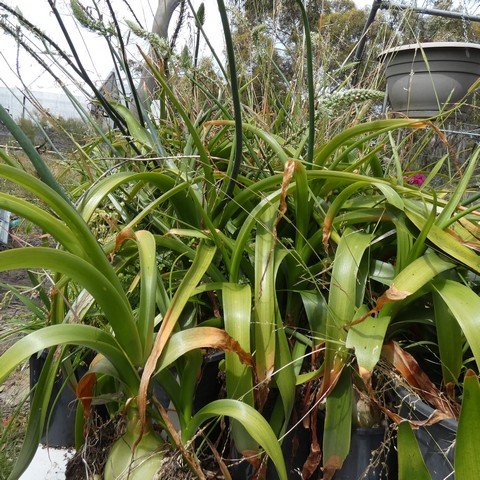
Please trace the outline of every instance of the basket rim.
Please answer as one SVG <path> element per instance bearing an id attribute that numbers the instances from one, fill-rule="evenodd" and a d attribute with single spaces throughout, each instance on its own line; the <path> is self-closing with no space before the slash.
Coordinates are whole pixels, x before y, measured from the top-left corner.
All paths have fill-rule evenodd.
<path id="1" fill-rule="evenodd" d="M 476 43 L 468 42 L 420 42 L 416 43 L 392 47 L 382 51 L 377 57 L 382 57 L 391 53 L 396 53 L 401 51 L 412 50 L 417 50 L 439 48 L 471 48 L 475 49 L 480 50 L 480 44 Z"/>

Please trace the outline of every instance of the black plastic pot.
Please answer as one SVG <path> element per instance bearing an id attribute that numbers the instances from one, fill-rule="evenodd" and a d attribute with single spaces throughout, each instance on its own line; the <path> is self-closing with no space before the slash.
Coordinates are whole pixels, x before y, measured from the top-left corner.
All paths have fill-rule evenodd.
<path id="1" fill-rule="evenodd" d="M 203 361 L 201 375 L 195 392 L 194 403 L 194 412 L 196 412 L 211 402 L 219 398 L 219 394 L 222 387 L 222 382 L 219 376 L 220 371 L 219 368 L 219 364 L 225 357 L 225 353 L 219 351 L 206 356 Z"/>
<path id="2" fill-rule="evenodd" d="M 343 467 L 335 473 L 334 480 L 394 480 L 398 478 L 397 456 L 393 443 L 385 446 L 386 428 L 354 428 L 352 431 L 350 451 L 344 462 Z M 283 440 L 282 449 L 287 469 L 288 478 L 292 480 L 298 480 L 304 464 L 310 452 L 311 440 L 311 432 L 307 430 L 300 424 Z M 233 480 L 243 480 L 252 478 L 252 469 L 245 461 L 231 470 Z M 266 480 L 278 480 L 278 475 L 272 463 L 269 461 Z M 320 469 L 312 476 L 312 480 L 320 480 L 323 476 Z M 320 443 L 323 435 L 322 425 L 318 426 L 318 438 Z"/>
<path id="3" fill-rule="evenodd" d="M 454 448 L 458 422 L 452 419 L 446 419 L 432 425 L 418 428 L 414 432 L 418 442 L 424 460 L 433 480 L 454 480 Z M 398 410 L 400 415 L 404 418 L 423 421 L 431 417 L 435 410 L 425 403 L 417 396 L 411 393 L 405 388 L 398 386 L 395 390 L 395 394 L 399 405 Z"/>
<path id="4" fill-rule="evenodd" d="M 462 100 L 466 95 L 470 86 L 480 77 L 480 45 L 471 43 L 459 42 L 430 42 L 432 43 L 414 44 L 388 49 L 380 54 L 379 59 L 385 62 L 386 66 L 387 88 L 388 97 L 392 110 L 411 117 L 430 117 L 436 115 L 442 110 Z"/>
<path id="5" fill-rule="evenodd" d="M 386 431 L 384 428 L 355 428 L 352 431 L 350 452 L 345 461 L 342 468 L 335 475 L 335 480 L 396 480 L 398 471 L 395 451 L 392 445 L 384 446 Z"/>
<path id="6" fill-rule="evenodd" d="M 350 453 L 347 457 L 342 468 L 335 475 L 335 480 L 397 480 L 397 461 L 395 449 L 393 444 L 385 448 L 381 445 L 385 442 L 385 428 L 354 428 L 352 432 Z M 282 449 L 287 469 L 289 479 L 298 480 L 302 468 L 310 453 L 311 437 L 311 432 L 303 427 L 301 421 L 285 438 L 282 444 Z M 205 405 L 218 398 L 222 385 L 222 381 L 219 375 L 219 363 L 224 357 L 223 352 L 219 352 L 205 358 L 202 368 L 202 374 L 196 392 L 194 402 L 194 410 L 197 411 Z M 244 461 L 229 467 L 233 480 L 245 480 L 253 477 L 254 469 L 248 462 Z M 270 461 L 267 470 L 267 480 L 277 480 L 278 476 L 275 468 Z M 221 432 L 218 424 L 209 435 L 212 441 L 217 440 Z M 317 434 L 321 443 L 323 433 L 323 419 L 320 414 Z M 232 452 L 232 458 L 237 458 L 241 455 Z M 316 477 L 321 479 L 322 475 L 319 471 Z"/>
<path id="7" fill-rule="evenodd" d="M 195 392 L 193 400 L 193 413 L 197 412 L 202 408 L 220 397 L 221 390 L 223 385 L 220 372 L 219 364 L 225 357 L 224 352 L 218 351 L 206 355 L 203 360 L 200 377 Z M 215 422 L 204 431 L 204 435 L 213 443 L 217 442 L 222 435 L 222 430 L 220 422 Z M 202 438 L 198 437 L 195 441 L 197 446 L 201 446 Z"/>
<path id="8" fill-rule="evenodd" d="M 58 372 L 53 388 L 46 419 L 47 424 L 45 427 L 40 443 L 46 446 L 56 448 L 65 447 L 67 448 L 74 447 L 75 433 L 76 396 L 72 389 L 67 385 L 65 385 L 65 379 L 62 373 Z M 29 360 L 30 374 L 30 387 L 33 388 L 36 384 L 39 378 L 46 359 L 46 351 L 39 355 L 32 355 Z M 87 369 L 80 369 L 78 375 L 83 375 Z"/>

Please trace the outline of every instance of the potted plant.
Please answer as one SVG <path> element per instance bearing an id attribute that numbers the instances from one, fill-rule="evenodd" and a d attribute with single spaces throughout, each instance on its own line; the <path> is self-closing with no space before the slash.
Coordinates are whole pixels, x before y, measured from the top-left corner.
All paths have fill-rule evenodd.
<path id="1" fill-rule="evenodd" d="M 233 415 L 232 435 L 239 452 L 257 452 L 259 443 L 275 460 L 281 476 L 285 477 L 276 437 L 286 431 L 294 405 L 296 384 L 314 387 L 316 378 L 323 377 L 320 386 L 311 390 L 314 409 L 322 398 L 327 398 L 324 442 L 348 454 L 351 421 L 337 405 L 352 411 L 352 377 L 369 385 L 368 368 L 376 363 L 374 344 L 381 346 L 384 339 L 372 314 L 379 311 L 379 319 L 392 317 L 396 308 L 438 274 L 455 266 L 432 253 L 422 254 L 426 241 L 416 243 L 416 259 L 396 255 L 398 275 L 391 264 L 375 260 L 372 276 L 359 274 L 383 249 L 372 248 L 374 238 L 382 232 L 364 233 L 354 228 L 360 221 L 364 229 L 395 217 L 404 228 L 403 212 L 423 230 L 418 203 L 407 198 L 416 195 L 414 188 L 397 186 L 386 180 L 349 172 L 347 164 L 339 163 L 354 138 L 359 149 L 373 135 L 398 127 L 418 127 L 417 120 L 385 120 L 351 128 L 333 139 L 316 155 L 316 164 L 341 167 L 306 171 L 300 161 L 290 161 L 273 138 L 268 144 L 284 164 L 284 172 L 238 188 L 233 201 L 214 217 L 210 230 L 170 228 L 160 235 L 134 229 L 152 213 L 157 216 L 156 206 L 169 201 L 175 221 L 194 226 L 199 217 L 209 221 L 188 182 L 177 184 L 175 172 L 120 172 L 97 182 L 84 198 L 78 212 L 88 221 L 104 198 L 122 193 L 125 185 L 152 182 L 163 194 L 146 202 L 139 213 L 115 235 L 116 241 L 106 246 L 113 255 L 113 264 L 106 258 L 80 216 L 59 194 L 16 167 L 1 166 L 2 175 L 41 196 L 57 214 L 58 221 L 45 211 L 27 205 L 19 199 L 3 197 L 2 204 L 49 230 L 67 251 L 44 248 L 19 249 L 2 252 L 2 268 L 46 266 L 63 272 L 56 282 L 64 290 L 61 298 L 71 306 L 82 305 L 75 318 L 88 320 L 90 310 L 100 308 L 108 329 L 59 321 L 22 339 L 2 357 L 2 375 L 37 349 L 64 342 L 85 345 L 101 353 L 79 385 L 78 393 L 87 423 L 92 393 L 111 399 L 111 412 L 124 410 L 128 398 L 137 397 L 138 413 L 135 404 L 130 404 L 126 433 L 118 442 L 132 446 L 140 436 L 143 414 L 145 443 L 138 446 L 139 457 L 157 450 L 162 443 L 154 431 L 162 424 L 173 440 L 177 438 L 159 404 L 142 402 L 151 395 L 148 384 L 153 373 L 175 405 L 184 441 L 191 438 L 202 421 L 215 413 Z M 194 351 L 207 346 L 226 349 L 226 400 L 213 401 L 192 417 L 191 393 L 202 358 Z M 166 292 L 155 296 L 160 283 L 154 281 L 158 254 L 167 258 L 176 250 L 194 259 L 171 299 Z M 208 302 L 198 311 L 190 299 L 209 291 L 221 296 L 221 321 L 212 319 L 221 329 L 201 324 L 197 314 L 210 309 Z M 433 229 L 436 247 L 475 267 L 477 259 L 458 243 L 454 250 L 444 236 Z M 317 192 L 318 198 L 330 198 L 320 232 L 315 215 L 309 213 L 305 187 Z M 324 298 L 309 276 L 326 262 L 334 265 Z M 140 279 L 139 296 L 124 299 L 118 273 L 126 274 L 128 266 L 134 266 L 129 282 Z M 362 295 L 368 278 L 391 286 L 375 304 Z M 310 334 L 302 337 L 294 333 L 303 323 L 290 323 L 295 347 L 291 350 L 283 318 L 300 318 L 303 311 Z M 324 367 L 295 371 L 294 364 L 306 353 L 313 368 L 325 343 Z M 135 361 L 132 340 L 139 327 L 145 328 L 145 353 Z M 52 368 L 40 380 L 33 403 L 46 401 L 41 396 L 49 389 Z M 256 409 L 264 409 L 269 398 L 276 399 L 270 422 L 273 432 Z M 328 463 L 338 454 L 326 451 L 325 473 L 331 476 L 341 465 Z M 351 369 L 344 342 L 356 351 L 358 368 Z M 166 368 L 175 361 L 180 379 L 173 379 Z M 143 383 L 133 366 L 144 364 Z M 316 259 L 315 252 L 323 244 L 327 255 Z M 252 376 L 250 352 L 254 352 L 256 375 Z M 163 328 L 155 329 L 155 310 Z M 73 288 L 73 281 L 88 288 L 84 291 Z M 295 218 L 297 228 L 291 231 L 289 217 Z M 256 378 L 265 376 L 253 395 Z M 113 449 L 113 457 L 123 455 L 121 448 Z M 387 202 L 385 211 L 371 207 Z M 382 195 L 363 195 L 373 188 Z M 183 327 L 174 334 L 171 329 L 176 323 Z M 216 121 L 220 125 L 233 125 L 233 121 Z M 252 131 L 265 138 L 261 131 L 252 126 Z M 160 456 L 150 468 L 159 468 Z M 324 368 L 333 361 L 329 376 Z M 101 263 L 102 274 L 92 262 Z M 50 355 L 49 362 L 63 361 Z M 338 245 L 333 251 L 330 238 Z M 169 96 L 170 90 L 159 76 Z M 262 433 L 252 425 L 262 425 Z M 309 466 L 317 460 L 311 455 Z M 284 287 L 276 291 L 278 281 Z M 244 208 L 252 213 L 245 217 Z"/>
<path id="2" fill-rule="evenodd" d="M 387 408 L 375 393 L 373 371 L 379 361 L 381 350 L 400 314 L 420 300 L 425 306 L 434 287 L 453 311 L 458 294 L 467 296 L 468 312 L 459 312 L 457 318 L 477 358 L 478 352 L 472 313 L 479 298 L 457 280 L 442 282 L 443 272 L 479 271 L 478 257 L 467 245 L 476 226 L 460 224 L 471 211 L 458 209 L 459 201 L 475 168 L 476 154 L 456 191 L 447 201 L 403 183 L 401 166 L 393 176 L 379 155 L 397 159 L 398 153 L 389 132 L 429 128 L 429 123 L 408 119 L 368 121 L 346 126 L 330 136 L 315 138 L 315 127 L 304 134 L 302 121 L 290 137 L 277 121 L 270 129 L 258 127 L 257 116 L 247 117 L 239 101 L 239 89 L 233 88 L 225 103 L 210 94 L 208 114 L 192 115 L 161 70 L 146 57 L 145 61 L 159 85 L 166 107 L 160 124 L 142 124 L 124 105 L 112 104 L 122 129 L 95 139 L 83 151 L 96 166 L 110 173 L 90 180 L 74 208 L 41 158 L 1 108 L 1 116 L 34 164 L 42 182 L 14 165 L 0 164 L 0 175 L 36 195 L 46 206 L 34 206 L 13 195 L 0 194 L 0 206 L 39 225 L 58 242 L 59 248 L 16 249 L 0 253 L 0 269 L 43 268 L 56 272 L 49 324 L 21 339 L 0 358 L 0 379 L 32 353 L 52 346 L 34 395 L 26 442 L 12 477 L 18 476 L 29 462 L 41 432 L 56 369 L 68 360 L 68 345 L 82 345 L 99 352 L 78 384 L 78 447 L 93 433 L 91 402 L 103 402 L 120 427 L 103 469 L 107 479 L 126 473 L 131 478 L 149 478 L 179 455 L 197 477 L 203 478 L 204 451 L 210 451 L 221 472 L 228 478 L 228 462 L 239 458 L 259 476 L 268 475 L 267 453 L 282 480 L 289 476 L 280 444 L 296 425 L 307 424 L 312 444 L 302 468 L 305 475 L 337 476 L 350 451 L 353 416 L 365 427 L 382 423 L 377 414 Z M 206 348 L 225 351 L 225 398 L 215 399 L 195 413 L 193 400 Z M 229 415 L 230 442 L 222 433 L 213 441 L 207 434 L 210 419 Z M 161 385 L 174 406 L 174 422 L 158 399 L 154 383 Z M 104 163 L 104 148 L 117 158 L 133 160 L 121 165 Z M 229 47 L 230 80 L 236 79 L 234 58 Z M 280 110 L 297 112 L 301 96 Z M 165 152 L 175 157 L 180 152 L 181 161 L 165 161 Z M 315 110 L 310 109 L 309 124 L 315 126 Z M 356 91 L 342 93 L 346 100 L 355 98 Z M 224 106 L 232 101 L 234 120 Z M 412 451 L 407 430 L 405 436 L 407 453 Z M 444 229 L 455 226 L 455 236 Z"/>
<path id="3" fill-rule="evenodd" d="M 411 117 L 420 118 L 435 116 L 466 99 L 467 95 L 480 76 L 480 45 L 474 43 L 460 42 L 427 42 L 400 46 L 388 49 L 382 52 L 379 57 L 385 64 L 388 97 L 392 110 Z"/>

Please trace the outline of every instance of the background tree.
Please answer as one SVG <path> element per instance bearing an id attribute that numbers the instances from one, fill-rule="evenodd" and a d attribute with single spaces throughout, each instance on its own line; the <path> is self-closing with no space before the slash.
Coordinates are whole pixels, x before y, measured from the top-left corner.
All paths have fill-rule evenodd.
<path id="1" fill-rule="evenodd" d="M 242 83 L 253 82 L 255 95 L 252 104 L 262 107 L 264 114 L 268 96 L 275 96 L 274 102 L 281 101 L 287 95 L 304 96 L 306 84 L 302 73 L 306 71 L 302 15 L 300 7 L 296 1 L 272 0 L 231 0 L 234 37 L 237 57 L 242 68 Z M 353 0 L 312 0 L 304 2 L 312 34 L 314 73 L 317 92 L 330 91 L 342 84 L 352 71 L 351 59 L 356 45 L 360 38 L 368 15 L 368 9 L 358 9 Z M 376 39 L 380 30 L 387 28 L 383 13 L 379 13 L 376 23 L 372 26 L 370 38 Z M 378 51 L 384 40 L 384 35 L 379 42 L 371 42 Z M 350 63 L 350 69 L 344 67 Z"/>
<path id="2" fill-rule="evenodd" d="M 312 32 L 332 40 L 339 55 L 336 60 L 337 66 L 343 62 L 361 36 L 368 12 L 357 8 L 353 0 L 311 0 L 305 4 L 307 14 Z M 244 0 L 232 0 L 232 3 L 243 13 L 243 19 L 251 25 L 261 25 L 265 26 L 269 34 L 283 51 L 285 55 L 292 53 L 302 41 L 303 28 L 300 8 L 295 1 L 261 0 L 248 1 Z"/>

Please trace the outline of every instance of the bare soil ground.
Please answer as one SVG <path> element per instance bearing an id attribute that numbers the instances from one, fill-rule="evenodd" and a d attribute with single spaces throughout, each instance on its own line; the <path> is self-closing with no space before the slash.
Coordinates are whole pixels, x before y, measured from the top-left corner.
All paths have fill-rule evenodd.
<path id="1" fill-rule="evenodd" d="M 2 354 L 19 338 L 19 334 L 10 335 L 29 314 L 25 306 L 14 296 L 7 290 L 0 286 L 0 354 Z M 4 384 L 0 386 L 0 413 L 5 409 L 9 410 L 17 405 L 20 398 L 28 394 L 28 368 L 25 366 L 16 370 Z M 30 282 L 26 271 L 13 270 L 15 271 L 0 272 L 0 282 L 18 287 L 27 286 Z M 1 244 L 0 249 L 5 248 Z"/>
<path id="2" fill-rule="evenodd" d="M 0 386 L 0 480 L 6 479 L 16 458 L 23 439 L 28 415 L 29 399 L 29 374 L 28 361 L 14 370 Z M 21 329 L 32 321 L 32 315 L 28 310 L 11 292 L 0 285 L 0 354 L 3 354 L 22 334 Z M 37 245 L 51 243 L 51 239 L 41 234 L 35 226 L 22 222 L 13 234 L 7 247 L 0 243 L 0 250 L 7 248 Z M 68 154 L 60 156 L 44 153 L 43 157 L 52 169 L 53 174 L 65 185 L 78 185 L 78 176 L 70 161 L 73 157 Z M 11 271 L 9 272 L 0 272 L 0 283 L 13 285 L 33 297 L 32 293 L 27 290 L 32 285 L 26 271 Z M 13 182 L 0 178 L 0 191 L 19 197 L 36 204 L 40 203 L 33 195 Z M 25 167 L 26 171 L 35 174 L 31 165 L 24 153 L 16 149 L 6 148 L 8 155 Z"/>
<path id="3" fill-rule="evenodd" d="M 0 387 L 0 480 L 6 477 L 17 455 L 22 442 L 27 418 L 29 403 L 28 399 L 30 390 L 28 361 L 14 370 Z M 31 315 L 26 307 L 8 290 L 0 286 L 0 354 L 4 353 L 22 334 L 18 331 L 25 323 L 30 321 Z M 0 282 L 14 286 L 20 289 L 30 286 L 30 281 L 26 271 L 15 270 L 15 271 L 0 272 Z M 8 248 L 0 243 L 0 249 Z"/>

